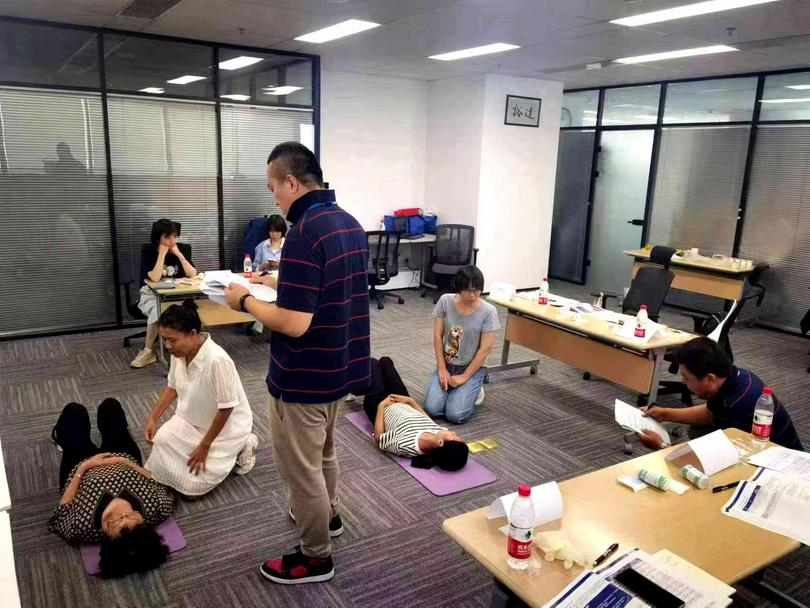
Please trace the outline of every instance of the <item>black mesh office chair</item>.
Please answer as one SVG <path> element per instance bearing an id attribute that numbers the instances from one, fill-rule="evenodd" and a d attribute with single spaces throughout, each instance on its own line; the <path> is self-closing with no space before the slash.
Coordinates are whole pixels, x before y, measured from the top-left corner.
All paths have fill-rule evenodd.
<path id="1" fill-rule="evenodd" d="M 421 297 L 426 297 L 430 287 L 439 292 L 434 298 L 434 303 L 438 301 L 439 295 L 448 288 L 452 279 L 460 268 L 477 262 L 477 250 L 473 247 L 475 236 L 475 228 L 472 226 L 456 224 L 442 224 L 437 226 L 436 240 L 431 250 L 428 268 L 432 282 L 422 282 L 427 288 L 422 290 Z"/>
<path id="2" fill-rule="evenodd" d="M 622 303 L 622 313 L 635 315 L 642 304 L 646 305 L 649 318 L 656 322 L 675 276 L 670 269 L 671 258 L 676 251 L 672 248 L 661 246 L 654 246 L 650 254 L 651 265 L 639 268 L 632 280 L 627 294 Z M 593 292 L 592 295 L 600 306 L 607 307 L 607 303 L 610 298 L 617 298 L 617 294 L 601 292 Z"/>
<path id="3" fill-rule="evenodd" d="M 368 269 L 369 297 L 377 301 L 378 309 L 384 309 L 384 297 L 395 298 L 400 305 L 404 303 L 403 298 L 396 294 L 386 291 L 379 291 L 375 287 L 387 284 L 391 278 L 398 274 L 398 254 L 401 232 L 383 231 L 367 231 L 367 236 L 369 253 L 368 262 Z"/>

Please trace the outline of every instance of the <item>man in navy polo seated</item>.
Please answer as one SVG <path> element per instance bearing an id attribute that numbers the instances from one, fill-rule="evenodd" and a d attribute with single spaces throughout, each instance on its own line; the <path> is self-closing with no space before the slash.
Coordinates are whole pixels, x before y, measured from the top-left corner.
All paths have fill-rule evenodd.
<path id="1" fill-rule="evenodd" d="M 725 352 L 712 339 L 702 337 L 691 340 L 675 350 L 674 355 L 679 364 L 683 383 L 699 398 L 708 400 L 704 404 L 681 408 L 666 408 L 653 405 L 643 409 L 645 415 L 658 421 L 691 425 L 695 427 L 706 427 L 710 430 L 736 428 L 749 433 L 752 428 L 755 406 L 765 386 L 762 380 L 752 372 L 733 366 Z M 774 414 L 771 431 L 770 441 L 783 447 L 804 451 L 788 411 L 773 394 Z M 646 431 L 638 437 L 648 447 L 655 449 L 666 447 L 660 437 L 654 433 Z M 690 437 L 697 429 L 693 427 L 690 431 Z"/>

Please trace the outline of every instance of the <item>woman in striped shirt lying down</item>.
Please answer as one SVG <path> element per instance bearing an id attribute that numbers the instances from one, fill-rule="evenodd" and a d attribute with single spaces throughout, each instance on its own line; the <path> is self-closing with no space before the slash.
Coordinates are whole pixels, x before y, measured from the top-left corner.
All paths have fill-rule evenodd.
<path id="1" fill-rule="evenodd" d="M 435 466 L 448 471 L 457 471 L 465 466 L 468 458 L 468 447 L 457 434 L 436 424 L 415 400 L 408 396 L 408 392 L 391 359 L 387 357 L 370 360 L 371 376 L 371 385 L 365 396 L 363 405 L 366 414 L 374 424 L 374 435 L 381 450 L 400 456 L 412 458 L 412 466 L 423 468 Z"/>

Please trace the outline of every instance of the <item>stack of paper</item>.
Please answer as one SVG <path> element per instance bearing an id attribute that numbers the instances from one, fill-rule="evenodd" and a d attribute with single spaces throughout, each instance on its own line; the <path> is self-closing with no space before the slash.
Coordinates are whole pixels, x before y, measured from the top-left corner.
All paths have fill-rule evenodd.
<path id="1" fill-rule="evenodd" d="M 739 484 L 730 500 L 722 509 L 723 514 L 743 520 L 748 523 L 793 539 L 805 544 L 810 544 L 810 481 L 794 475 L 766 469 L 759 469 L 752 478 Z"/>
<path id="2" fill-rule="evenodd" d="M 638 433 L 647 430 L 654 432 L 667 444 L 671 444 L 670 436 L 666 430 L 660 423 L 649 417 L 644 417 L 640 410 L 616 398 L 614 415 L 617 423 L 624 429 Z"/>
<path id="3" fill-rule="evenodd" d="M 722 430 L 718 430 L 693 440 L 674 450 L 664 458 L 668 461 L 674 460 L 693 452 L 700 464 L 700 468 L 705 474 L 710 476 L 739 462 L 739 453 L 726 434 Z"/>
<path id="4" fill-rule="evenodd" d="M 780 472 L 795 475 L 803 479 L 810 481 L 810 454 L 808 453 L 777 446 L 760 452 L 749 459 L 750 464 Z"/>
<path id="5" fill-rule="evenodd" d="M 266 302 L 275 302 L 277 295 L 276 290 L 261 284 L 254 284 L 244 277 L 227 270 L 222 271 L 210 271 L 205 273 L 205 277 L 200 287 L 201 291 L 208 296 L 211 300 L 223 305 L 227 305 L 224 295 L 224 291 L 232 282 L 246 287 L 253 296 L 257 299 Z"/>

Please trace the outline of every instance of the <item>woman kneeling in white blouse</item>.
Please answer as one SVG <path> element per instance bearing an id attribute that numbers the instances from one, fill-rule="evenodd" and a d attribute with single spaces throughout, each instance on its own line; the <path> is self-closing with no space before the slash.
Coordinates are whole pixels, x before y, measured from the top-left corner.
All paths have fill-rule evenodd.
<path id="1" fill-rule="evenodd" d="M 230 356 L 205 333 L 200 333 L 201 325 L 196 306 L 192 300 L 185 300 L 182 305 L 170 306 L 159 318 L 159 333 L 172 357 L 167 386 L 150 415 L 145 430 L 145 439 L 154 444 L 146 465 L 155 480 L 171 487 L 189 497 L 201 496 L 216 487 L 232 470 L 238 474 L 245 474 L 253 468 L 258 439 L 252 432 L 252 412 L 235 366 Z M 177 404 L 176 413 L 157 430 L 157 422 L 176 398 Z"/>

